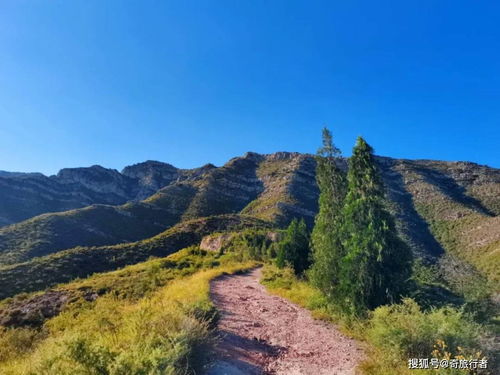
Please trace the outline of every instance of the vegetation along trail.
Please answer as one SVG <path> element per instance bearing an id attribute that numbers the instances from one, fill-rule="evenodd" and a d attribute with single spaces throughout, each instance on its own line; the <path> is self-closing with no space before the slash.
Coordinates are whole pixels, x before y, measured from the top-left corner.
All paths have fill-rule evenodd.
<path id="1" fill-rule="evenodd" d="M 228 275 L 217 278 L 211 283 L 211 297 L 221 314 L 219 329 L 221 339 L 216 349 L 216 360 L 214 366 L 208 371 L 208 375 L 270 374 L 305 375 L 335 375 L 354 374 L 356 366 L 364 356 L 355 341 L 343 335 L 331 324 L 313 319 L 308 311 L 295 305 L 281 297 L 270 295 L 260 283 L 261 271 L 260 268 L 241 275 Z"/>

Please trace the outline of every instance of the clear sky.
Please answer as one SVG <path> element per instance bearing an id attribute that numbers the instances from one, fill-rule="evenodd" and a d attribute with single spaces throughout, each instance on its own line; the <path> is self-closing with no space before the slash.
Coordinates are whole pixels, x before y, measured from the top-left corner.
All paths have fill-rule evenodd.
<path id="1" fill-rule="evenodd" d="M 89 0 L 0 0 L 0 169 L 15 171 L 40 171 L 50 175 L 63 167 L 98 165 L 120 169 L 126 165 L 150 159 L 165 161 L 180 167 L 194 167 L 210 162 L 220 165 L 232 157 L 250 151 L 269 153 L 282 150 L 314 153 L 319 144 L 321 127 L 330 126 L 337 144 L 348 156 L 357 135 L 363 135 L 381 156 L 472 161 L 500 168 L 500 51 L 499 2 L 450 0 L 384 1 L 199 0 L 159 1 Z"/>

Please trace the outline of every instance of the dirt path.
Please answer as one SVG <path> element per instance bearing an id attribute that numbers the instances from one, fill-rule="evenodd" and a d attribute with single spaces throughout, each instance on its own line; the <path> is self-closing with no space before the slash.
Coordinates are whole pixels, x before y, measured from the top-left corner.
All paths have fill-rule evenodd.
<path id="1" fill-rule="evenodd" d="M 268 294 L 264 287 L 259 282 L 262 270 L 256 269 L 246 274 L 220 277 L 214 280 L 211 285 L 211 297 L 221 313 L 219 328 L 221 339 L 216 351 L 217 358 L 213 367 L 208 371 L 206 375 L 243 375 L 265 374 L 308 375 L 341 375 L 354 374 L 354 368 L 362 358 L 362 352 L 357 346 L 355 341 L 344 336 L 331 324 L 313 319 L 308 311 L 293 304 L 282 298 Z"/>

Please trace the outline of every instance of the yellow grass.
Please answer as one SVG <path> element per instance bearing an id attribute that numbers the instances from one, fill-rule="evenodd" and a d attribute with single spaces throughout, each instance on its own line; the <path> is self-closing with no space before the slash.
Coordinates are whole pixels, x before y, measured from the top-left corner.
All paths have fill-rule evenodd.
<path id="1" fill-rule="evenodd" d="M 0 343 L 9 342 L 11 347 L 0 349 L 0 373 L 5 375 L 32 374 L 161 374 L 183 374 L 201 367 L 205 360 L 204 355 L 209 349 L 213 339 L 210 327 L 213 307 L 209 298 L 209 281 L 224 273 L 232 273 L 253 267 L 255 262 L 237 263 L 230 262 L 216 268 L 200 271 L 191 276 L 177 279 L 149 294 L 138 301 L 120 298 L 107 294 L 90 303 L 71 308 L 46 323 L 41 334 L 35 340 L 25 339 L 28 334 L 35 334 L 35 330 L 17 329 L 0 333 Z M 12 337 L 11 332 L 16 332 L 18 337 Z"/>

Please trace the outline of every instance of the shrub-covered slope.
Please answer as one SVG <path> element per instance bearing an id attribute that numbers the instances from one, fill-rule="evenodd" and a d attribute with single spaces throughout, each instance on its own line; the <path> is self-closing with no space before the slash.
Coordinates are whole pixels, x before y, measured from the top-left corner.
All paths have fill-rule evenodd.
<path id="1" fill-rule="evenodd" d="M 500 170 L 465 162 L 443 162 L 420 160 L 415 161 L 403 160 L 385 160 L 384 173 L 389 189 L 389 196 L 396 206 L 396 211 L 404 233 L 420 254 L 435 255 L 446 252 L 473 265 L 492 280 L 500 281 L 500 257 L 498 252 L 500 244 L 500 220 L 499 216 L 500 198 Z"/>
<path id="2" fill-rule="evenodd" d="M 224 215 L 186 221 L 175 226 L 160 234 L 148 239 L 126 244 L 95 247 L 77 247 L 26 262 L 0 268 L 0 299 L 15 295 L 21 292 L 40 290 L 57 283 L 66 282 L 79 277 L 85 277 L 98 272 L 103 272 L 144 261 L 153 256 L 162 257 L 189 246 L 199 244 L 204 235 L 216 232 L 237 230 L 248 228 L 270 227 L 269 223 L 255 218 L 239 215 Z"/>
<path id="3" fill-rule="evenodd" d="M 238 212 L 254 198 L 259 190 L 259 181 L 254 177 L 257 164 L 250 157 L 234 158 L 222 168 L 207 166 L 184 174 L 185 179 L 168 185 L 142 202 L 133 202 L 118 206 L 96 205 L 59 213 L 44 214 L 16 224 L 0 228 L 0 264 L 13 264 L 53 253 L 76 246 L 93 246 L 117 244 L 145 239 L 161 232 L 184 219 L 203 217 L 213 215 Z M 125 172 L 139 178 L 147 178 L 133 171 L 134 166 L 128 168 Z"/>
<path id="4" fill-rule="evenodd" d="M 132 202 L 121 206 L 95 205 L 79 209 L 58 213 L 46 214 L 15 224 L 0 229 L 0 264 L 12 264 L 25 261 L 32 258 L 47 255 L 62 250 L 77 246 L 89 246 L 108 245 L 134 241 L 150 237 L 177 223 L 194 195 L 193 187 L 180 183 L 163 188 L 161 204 L 157 204 L 153 201 L 145 202 Z"/>

